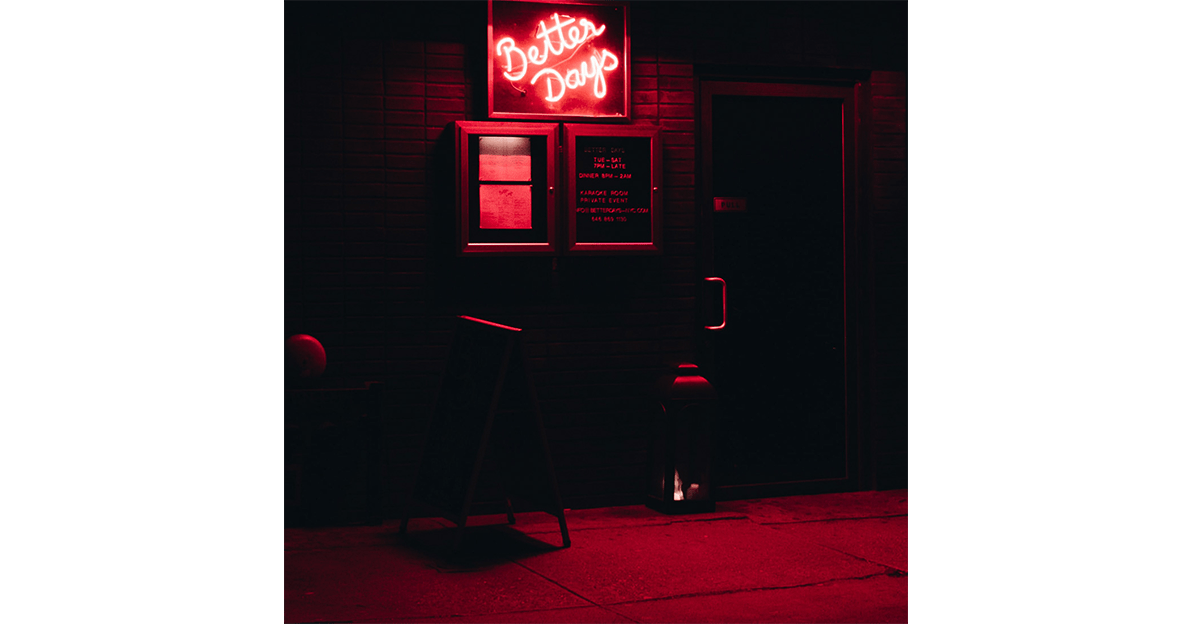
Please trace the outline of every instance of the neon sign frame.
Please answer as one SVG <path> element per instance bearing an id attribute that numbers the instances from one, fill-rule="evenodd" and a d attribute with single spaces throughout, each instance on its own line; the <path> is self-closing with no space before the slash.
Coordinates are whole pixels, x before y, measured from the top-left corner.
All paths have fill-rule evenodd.
<path id="1" fill-rule="evenodd" d="M 557 3 L 534 0 L 488 0 L 487 90 L 488 118 L 493 119 L 572 121 L 598 120 L 627 123 L 631 121 L 631 81 L 627 2 L 588 1 Z M 621 19 L 602 19 L 611 16 Z"/>

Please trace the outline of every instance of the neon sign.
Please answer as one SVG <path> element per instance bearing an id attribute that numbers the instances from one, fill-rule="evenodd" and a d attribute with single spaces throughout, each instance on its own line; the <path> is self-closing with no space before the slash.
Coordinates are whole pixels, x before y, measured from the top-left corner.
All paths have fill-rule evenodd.
<path id="1" fill-rule="evenodd" d="M 528 54 L 515 45 L 515 41 L 509 36 L 499 40 L 494 51 L 497 56 L 504 56 L 505 62 L 504 78 L 514 83 L 524 78 L 530 65 L 543 65 L 554 55 L 562 58 L 550 66 L 540 69 L 530 80 L 530 85 L 535 85 L 544 75 L 547 94 L 545 99 L 550 102 L 556 102 L 562 99 L 568 89 L 576 89 L 585 85 L 589 79 L 593 79 L 593 95 L 597 98 L 604 98 L 608 91 L 604 72 L 616 69 L 620 63 L 616 55 L 606 49 L 592 50 L 589 60 L 581 61 L 578 69 L 573 67 L 566 70 L 566 75 L 562 74 L 555 68 L 576 57 L 576 53 L 564 56 L 568 50 L 576 50 L 581 44 L 588 43 L 605 32 L 606 26 L 595 27 L 591 21 L 583 18 L 579 19 L 579 26 L 571 26 L 577 19 L 568 16 L 566 21 L 560 21 L 560 15 L 556 13 L 551 16 L 554 26 L 547 27 L 545 20 L 539 22 L 537 38 L 543 39 L 542 52 L 535 46 L 529 47 Z M 563 29 L 570 26 L 565 39 Z M 557 48 L 554 33 L 558 34 Z"/>
<path id="2" fill-rule="evenodd" d="M 492 118 L 580 118 L 604 117 L 628 119 L 629 83 L 628 67 L 627 8 L 624 4 L 564 4 L 495 0 L 490 2 L 489 59 L 489 113 Z"/>

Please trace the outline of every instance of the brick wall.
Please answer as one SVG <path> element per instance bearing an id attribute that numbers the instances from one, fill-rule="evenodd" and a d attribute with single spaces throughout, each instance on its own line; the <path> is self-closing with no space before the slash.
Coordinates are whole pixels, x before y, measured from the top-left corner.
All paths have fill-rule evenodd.
<path id="1" fill-rule="evenodd" d="M 632 3 L 633 117 L 663 127 L 665 254 L 659 257 L 545 258 L 456 258 L 452 244 L 454 196 L 451 150 L 443 131 L 452 120 L 484 119 L 485 7 L 483 3 L 399 3 L 288 3 L 286 9 L 285 177 L 286 334 L 308 333 L 323 341 L 330 361 L 323 382 L 333 384 L 376 379 L 388 382 L 395 411 L 387 426 L 389 503 L 398 502 L 410 487 L 425 421 L 447 352 L 454 315 L 469 314 L 522 328 L 566 505 L 576 507 L 641 503 L 649 387 L 667 362 L 693 359 L 696 316 L 695 66 L 713 61 L 746 62 L 764 52 L 768 64 L 868 67 L 883 56 L 884 9 L 866 12 L 854 6 L 833 9 L 796 3 L 766 3 L 753 9 L 773 11 L 781 18 L 748 22 L 775 31 L 772 37 L 743 40 L 721 24 L 735 19 L 746 25 L 745 13 L 717 3 Z M 874 220 L 874 252 L 884 260 L 875 275 L 881 307 L 903 305 L 900 319 L 886 314 L 874 331 L 889 338 L 873 361 L 896 369 L 901 321 L 902 387 L 897 374 L 884 374 L 882 401 L 901 396 L 901 410 L 887 409 L 875 425 L 879 468 L 905 472 L 905 73 L 898 93 L 895 73 L 872 86 L 875 139 L 873 157 L 875 192 L 886 218 Z M 892 46 L 905 69 L 905 8 L 903 4 L 901 48 Z M 891 131 L 902 110 L 901 136 Z"/>
<path id="2" fill-rule="evenodd" d="M 872 287 L 871 384 L 868 397 L 877 488 L 907 487 L 908 379 L 907 314 L 908 261 L 907 72 L 874 71 L 871 78 L 872 126 L 872 209 L 870 215 L 872 238 Z"/>

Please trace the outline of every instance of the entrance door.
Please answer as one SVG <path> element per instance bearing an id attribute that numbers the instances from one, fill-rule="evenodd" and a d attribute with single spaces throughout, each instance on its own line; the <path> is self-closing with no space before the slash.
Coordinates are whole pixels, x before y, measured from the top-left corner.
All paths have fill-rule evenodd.
<path id="1" fill-rule="evenodd" d="M 845 255 L 853 185 L 854 88 L 842 87 L 705 81 L 701 84 L 703 267 L 706 276 L 724 279 L 726 299 L 723 329 L 703 329 L 701 360 L 721 398 L 715 479 L 719 499 L 856 489 L 854 435 L 849 408 L 849 358 Z M 710 280 L 707 299 L 716 303 L 708 327 L 719 325 L 720 282 Z"/>

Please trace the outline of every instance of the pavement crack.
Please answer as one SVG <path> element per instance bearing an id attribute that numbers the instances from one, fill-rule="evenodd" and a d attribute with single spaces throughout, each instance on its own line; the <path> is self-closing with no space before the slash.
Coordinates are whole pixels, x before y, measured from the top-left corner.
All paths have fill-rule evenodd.
<path id="1" fill-rule="evenodd" d="M 810 523 L 821 523 L 845 521 L 873 519 L 889 518 L 908 517 L 908 514 L 901 514 L 879 515 L 836 518 L 823 519 L 803 520 L 760 522 L 756 523 L 764 526 L 797 524 Z"/>
<path id="2" fill-rule="evenodd" d="M 816 542 L 818 546 L 856 559 L 862 561 L 885 568 L 885 572 L 881 573 L 890 576 L 908 576 L 909 572 L 900 568 L 869 559 L 835 548 Z"/>
<path id="3" fill-rule="evenodd" d="M 887 571 L 858 576 L 833 578 L 820 581 L 792 585 L 746 588 L 690 593 L 654 598 L 640 599 L 611 603 L 604 606 L 612 606 L 672 600 L 687 598 L 723 595 L 740 594 L 746 593 L 812 587 L 843 581 L 866 580 L 887 575 Z"/>

